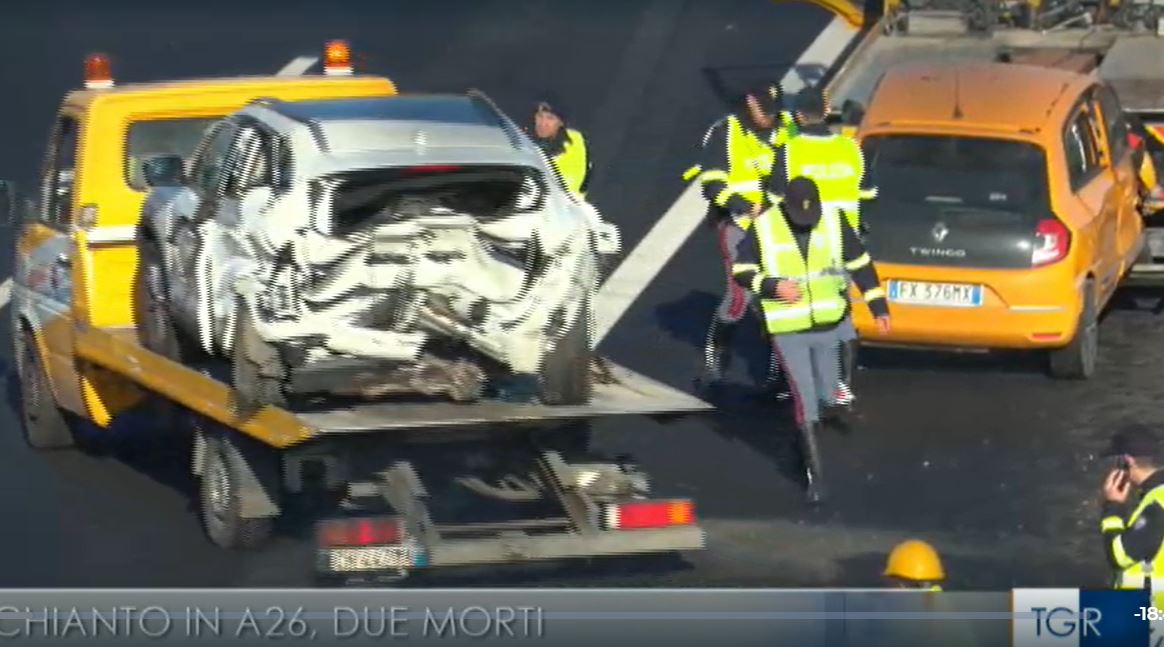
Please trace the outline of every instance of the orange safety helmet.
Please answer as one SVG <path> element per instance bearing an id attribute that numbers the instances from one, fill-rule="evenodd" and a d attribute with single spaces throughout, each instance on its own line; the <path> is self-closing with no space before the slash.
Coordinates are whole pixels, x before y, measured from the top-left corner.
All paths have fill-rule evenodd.
<path id="1" fill-rule="evenodd" d="M 920 540 L 912 539 L 900 543 L 895 546 L 889 555 L 884 573 L 888 577 L 894 577 L 917 582 L 937 582 L 945 580 L 945 572 L 937 551 L 929 544 Z"/>

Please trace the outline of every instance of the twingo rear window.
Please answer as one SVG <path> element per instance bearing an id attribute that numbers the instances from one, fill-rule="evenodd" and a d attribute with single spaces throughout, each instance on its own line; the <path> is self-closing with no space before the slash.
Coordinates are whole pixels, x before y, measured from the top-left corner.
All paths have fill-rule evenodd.
<path id="1" fill-rule="evenodd" d="M 150 187 L 146 184 L 142 168 L 143 160 L 159 155 L 179 155 L 188 162 L 205 133 L 222 117 L 190 118 L 149 120 L 132 122 L 128 130 L 124 168 L 127 185 L 137 191 L 148 191 Z"/>
<path id="2" fill-rule="evenodd" d="M 1048 210 L 1048 179 L 1045 152 L 1036 145 L 1021 141 L 990 138 L 931 135 L 884 135 L 865 138 L 864 147 L 871 184 L 878 188 L 878 198 L 867 204 L 875 211 L 901 206 L 933 205 L 1033 214 Z"/>

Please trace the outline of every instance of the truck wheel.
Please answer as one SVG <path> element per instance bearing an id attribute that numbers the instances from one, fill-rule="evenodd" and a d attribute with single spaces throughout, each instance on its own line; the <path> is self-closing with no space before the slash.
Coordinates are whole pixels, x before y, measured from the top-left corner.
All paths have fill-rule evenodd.
<path id="1" fill-rule="evenodd" d="M 1093 282 L 1088 281 L 1083 294 L 1084 304 L 1079 319 L 1075 336 L 1067 346 L 1050 352 L 1050 372 L 1053 377 L 1060 379 L 1088 379 L 1095 373 L 1099 344 L 1098 315 L 1095 303 Z"/>
<path id="2" fill-rule="evenodd" d="M 281 407 L 286 406 L 287 402 L 282 383 L 284 372 L 282 359 L 276 349 L 260 337 L 254 327 L 251 312 L 240 297 L 235 310 L 236 318 L 232 348 L 232 381 L 240 408 L 246 411 L 252 411 L 267 405 Z"/>
<path id="3" fill-rule="evenodd" d="M 273 523 L 272 518 L 245 518 L 241 516 L 242 473 L 246 470 L 245 458 L 237 446 L 227 438 L 215 436 L 206 439 L 205 456 L 200 485 L 200 504 L 202 520 L 207 534 L 216 545 L 228 549 L 258 547 L 272 535 Z"/>
<path id="4" fill-rule="evenodd" d="M 546 405 L 580 405 L 590 402 L 593 390 L 593 377 L 590 368 L 592 358 L 591 341 L 592 318 L 589 303 L 585 303 L 578 311 L 575 321 L 544 355 L 539 376 L 539 398 Z"/>
<path id="5" fill-rule="evenodd" d="M 139 253 L 138 269 L 135 276 L 133 300 L 135 325 L 140 343 L 147 349 L 180 363 L 191 359 L 198 350 L 190 339 L 177 326 L 169 309 L 164 272 L 157 243 L 139 235 L 138 249 Z"/>
<path id="6" fill-rule="evenodd" d="M 69 448 L 75 445 L 75 437 L 66 413 L 56 404 L 45 368 L 41 362 L 33 334 L 26 329 L 20 332 L 17 359 L 17 371 L 20 382 L 23 437 L 29 446 L 39 450 L 49 450 Z"/>

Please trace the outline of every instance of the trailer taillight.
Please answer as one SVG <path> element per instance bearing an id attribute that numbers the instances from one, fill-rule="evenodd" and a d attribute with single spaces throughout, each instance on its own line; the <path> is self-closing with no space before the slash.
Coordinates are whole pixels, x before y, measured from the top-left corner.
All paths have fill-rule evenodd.
<path id="1" fill-rule="evenodd" d="M 109 59 L 106 55 L 97 53 L 89 55 L 85 60 L 84 80 L 86 89 L 101 89 L 113 87 L 113 79 L 111 71 L 111 64 Z"/>
<path id="2" fill-rule="evenodd" d="M 620 530 L 643 529 L 690 525 L 695 522 L 694 505 L 691 500 L 659 500 L 655 501 L 639 501 L 606 505 L 604 512 L 604 524 L 607 530 Z"/>
<path id="3" fill-rule="evenodd" d="M 399 543 L 405 535 L 401 521 L 395 518 L 341 518 L 322 521 L 317 525 L 316 534 L 318 545 L 322 547 L 353 547 L 387 545 Z"/>
<path id="4" fill-rule="evenodd" d="M 323 69 L 326 75 L 351 75 L 353 71 L 351 59 L 351 51 L 348 43 L 343 40 L 332 40 L 325 44 Z"/>

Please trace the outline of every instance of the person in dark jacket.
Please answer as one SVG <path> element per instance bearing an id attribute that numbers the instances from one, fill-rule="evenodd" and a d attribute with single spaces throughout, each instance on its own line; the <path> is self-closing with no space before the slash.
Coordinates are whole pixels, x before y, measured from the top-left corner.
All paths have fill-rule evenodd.
<path id="1" fill-rule="evenodd" d="M 1164 481 L 1159 438 L 1153 430 L 1142 425 L 1126 425 L 1113 436 L 1105 456 L 1114 458 L 1119 462 L 1108 474 L 1102 488 L 1104 498 L 1101 528 L 1108 561 L 1115 572 L 1114 587 L 1118 589 L 1147 589 L 1151 591 L 1152 605 L 1164 609 Z M 1135 489 L 1139 499 L 1133 502 L 1129 499 Z"/>
<path id="2" fill-rule="evenodd" d="M 712 125 L 704 135 L 699 162 L 684 174 L 684 179 L 698 181 L 708 204 L 707 220 L 716 230 L 719 250 L 725 264 L 726 286 L 725 292 L 706 333 L 703 370 L 699 380 L 702 385 L 709 386 L 721 380 L 730 354 L 730 348 L 737 326 L 749 307 L 747 296 L 732 280 L 730 270 L 737 245 L 755 216 L 766 206 L 764 182 L 771 170 L 775 146 L 785 141 L 794 125 L 788 113 L 783 111 L 782 92 L 778 84 L 765 83 L 745 90 L 737 99 L 735 110 Z"/>
<path id="3" fill-rule="evenodd" d="M 567 189 L 584 200 L 592 179 L 592 162 L 586 139 L 580 131 L 570 127 L 566 113 L 559 102 L 547 96 L 536 103 L 533 118 L 533 138 L 554 165 Z"/>
<path id="4" fill-rule="evenodd" d="M 849 312 L 846 277 L 854 281 L 884 334 L 890 325 L 888 305 L 875 268 L 857 233 L 843 222 L 844 214 L 837 208 L 824 209 L 816 182 L 802 175 L 788 182 L 777 206 L 760 214 L 738 245 L 732 272 L 736 283 L 757 297 L 773 346 L 791 385 L 806 472 L 808 501 L 815 503 L 824 498 L 821 461 L 815 437 L 822 406 L 835 406 L 839 343 L 838 328 Z"/>

